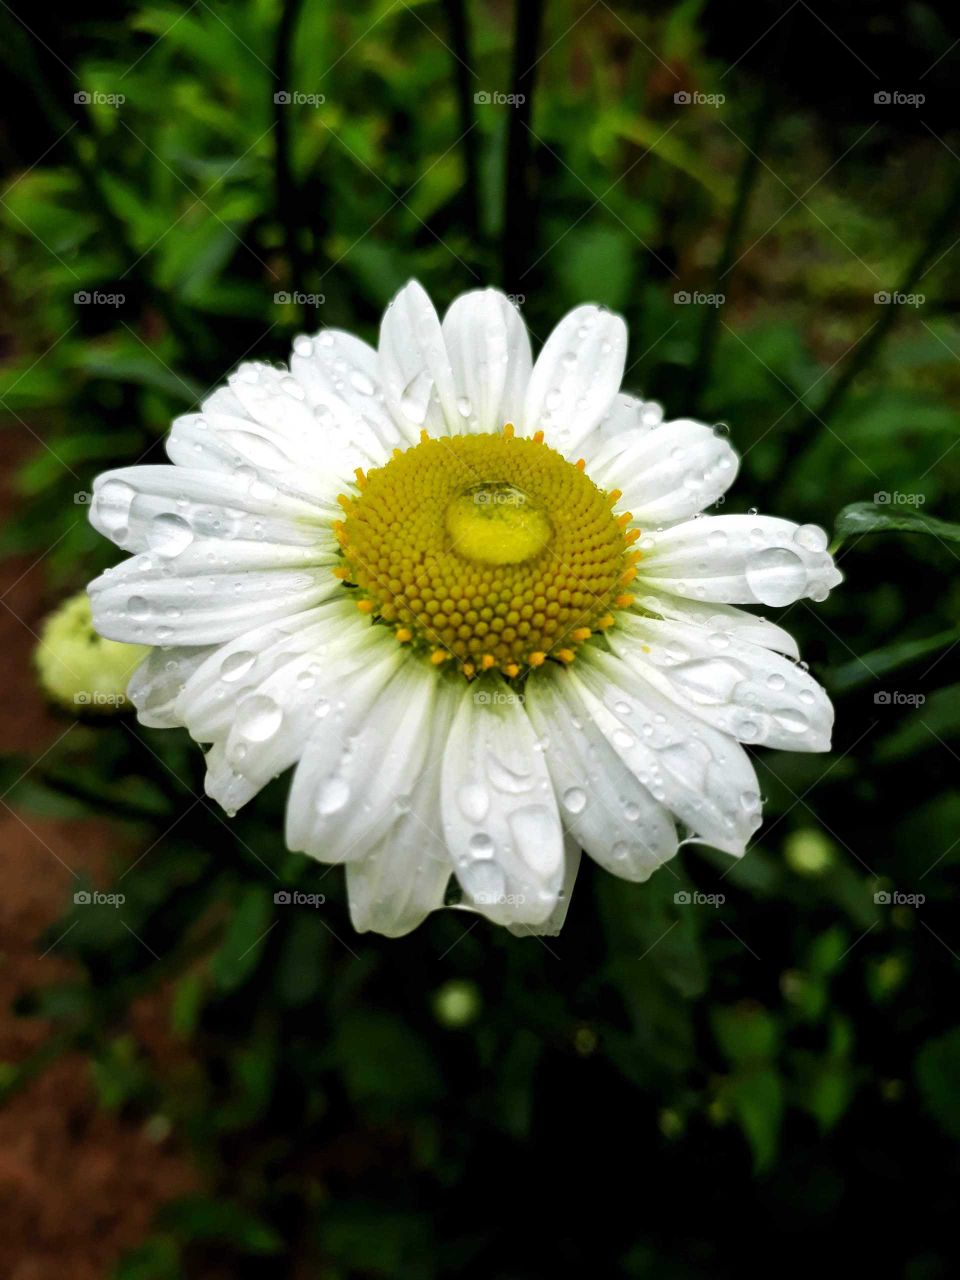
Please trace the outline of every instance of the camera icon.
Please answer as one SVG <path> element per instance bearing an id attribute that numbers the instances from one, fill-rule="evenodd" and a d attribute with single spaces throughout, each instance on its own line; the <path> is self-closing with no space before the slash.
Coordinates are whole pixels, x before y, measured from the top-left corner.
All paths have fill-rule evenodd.
<path id="1" fill-rule="evenodd" d="M 885 505 L 891 503 L 891 494 L 886 491 L 878 491 L 873 496 L 874 503 L 878 505 Z"/>
<path id="2" fill-rule="evenodd" d="M 890 705 L 892 700 L 891 695 L 889 691 L 879 691 L 874 694 L 874 698 L 873 700 L 875 705 Z"/>
<path id="3" fill-rule="evenodd" d="M 689 905 L 691 902 L 691 894 L 687 891 L 678 891 L 673 895 L 673 900 L 676 905 Z"/>
<path id="4" fill-rule="evenodd" d="M 889 305 L 892 300 L 891 294 L 887 291 L 879 291 L 874 294 L 874 303 L 878 305 Z"/>
<path id="5" fill-rule="evenodd" d="M 892 900 L 891 892 L 885 891 L 876 891 L 873 896 L 874 903 L 877 905 L 890 905 Z"/>
<path id="6" fill-rule="evenodd" d="M 291 294 L 285 291 L 280 291 L 275 293 L 273 298 L 274 304 L 283 305 L 289 305 L 292 300 Z"/>
<path id="7" fill-rule="evenodd" d="M 273 94 L 273 103 L 280 105 L 286 105 L 291 103 L 292 99 L 291 94 L 286 91 L 279 91 Z"/>
<path id="8" fill-rule="evenodd" d="M 92 100 L 91 94 L 86 91 L 79 91 L 74 94 L 73 98 L 74 104 L 84 105 L 89 104 Z"/>
<path id="9" fill-rule="evenodd" d="M 680 291 L 674 293 L 673 300 L 676 305 L 688 305 L 691 301 L 691 296 L 689 292 L 685 291 Z"/>
<path id="10" fill-rule="evenodd" d="M 889 105 L 891 102 L 891 94 L 887 91 L 879 91 L 874 94 L 874 103 L 878 105 Z"/>
<path id="11" fill-rule="evenodd" d="M 675 104 L 682 105 L 688 105 L 692 102 L 691 94 L 687 91 L 676 91 L 673 97 Z"/>
<path id="12" fill-rule="evenodd" d="M 89 905 L 92 900 L 90 891 L 80 890 L 74 893 L 73 898 L 74 905 Z"/>
<path id="13" fill-rule="evenodd" d="M 475 703 L 482 705 L 488 705 L 491 701 L 491 695 L 489 691 L 485 690 L 480 690 L 475 695 Z"/>
<path id="14" fill-rule="evenodd" d="M 83 705 L 89 704 L 91 700 L 89 692 L 81 690 L 74 694 L 74 704 Z"/>
<path id="15" fill-rule="evenodd" d="M 75 505 L 89 505 L 92 499 L 92 493 L 85 491 L 78 491 L 73 496 L 73 501 Z"/>
<path id="16" fill-rule="evenodd" d="M 91 301 L 91 296 L 89 292 L 85 291 L 79 291 L 74 293 L 73 298 L 74 303 L 78 305 L 88 305 Z"/>
<path id="17" fill-rule="evenodd" d="M 474 94 L 474 103 L 478 105 L 487 105 L 492 102 L 492 98 L 490 92 L 486 91 L 479 91 Z"/>
<path id="18" fill-rule="evenodd" d="M 291 902 L 291 895 L 289 891 L 285 890 L 279 890 L 274 893 L 273 900 L 275 905 L 289 905 Z"/>

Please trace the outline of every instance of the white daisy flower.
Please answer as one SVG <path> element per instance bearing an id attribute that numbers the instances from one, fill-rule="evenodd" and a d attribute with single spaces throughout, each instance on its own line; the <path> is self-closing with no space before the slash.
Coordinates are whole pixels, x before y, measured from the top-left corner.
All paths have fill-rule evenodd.
<path id="1" fill-rule="evenodd" d="M 206 791 L 232 815 L 278 773 L 295 766 L 287 808 L 286 843 L 324 862 L 345 864 L 355 928 L 402 935 L 451 897 L 520 933 L 559 930 L 583 849 L 608 872 L 642 882 L 691 838 L 740 856 L 761 820 L 760 787 L 742 743 L 813 752 L 829 749 L 833 709 L 783 629 L 734 605 L 782 606 L 805 597 L 821 601 L 840 579 L 821 528 L 758 515 L 699 515 L 725 493 L 739 462 L 726 437 L 692 420 L 662 421 L 659 407 L 619 393 L 628 342 L 624 320 L 595 306 L 579 306 L 557 325 L 534 364 L 525 324 L 507 297 L 491 289 L 459 296 L 441 323 L 424 289 L 413 281 L 386 309 L 377 350 L 337 329 L 295 339 L 289 368 L 246 362 L 195 412 L 176 420 L 166 446 L 172 463 L 114 470 L 97 479 L 90 515 L 94 526 L 133 556 L 89 585 L 95 625 L 109 639 L 154 646 L 128 690 L 144 725 L 185 728 L 207 748 Z"/>

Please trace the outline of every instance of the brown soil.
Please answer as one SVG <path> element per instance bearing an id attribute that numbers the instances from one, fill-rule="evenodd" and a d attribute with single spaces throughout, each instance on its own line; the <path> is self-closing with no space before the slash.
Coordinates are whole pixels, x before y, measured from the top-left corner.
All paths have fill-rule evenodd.
<path id="1" fill-rule="evenodd" d="M 188 1160 L 169 1143 L 153 1141 L 142 1123 L 99 1110 L 84 1057 L 72 1054 L 56 1062 L 0 1110 L 0 1275 L 12 1280 L 107 1280 L 121 1255 L 145 1239 L 156 1210 L 166 1200 L 196 1188 L 197 1178 Z M 36 1019 L 15 1017 L 10 1006 L 20 993 L 69 974 L 68 965 L 54 947 L 41 959 L 35 940 L 62 911 L 74 881 L 70 868 L 101 884 L 118 839 L 106 823 L 44 819 L 0 805 L 0 1064 L 21 1062 L 45 1040 L 51 1028 Z M 0 714 L 4 750 L 39 758 L 68 727 L 44 708 L 29 667 L 34 635 L 50 601 L 44 599 L 43 566 L 11 561 L 0 565 L 0 646 L 9 678 L 0 689 Z M 138 1006 L 134 1032 L 154 1053 L 166 1034 L 162 994 Z"/>

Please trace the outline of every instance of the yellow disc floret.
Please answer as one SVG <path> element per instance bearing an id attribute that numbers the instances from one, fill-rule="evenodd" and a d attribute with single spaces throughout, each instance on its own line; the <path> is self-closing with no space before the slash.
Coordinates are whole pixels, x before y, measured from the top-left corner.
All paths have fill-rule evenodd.
<path id="1" fill-rule="evenodd" d="M 587 476 L 582 466 L 569 463 L 538 436 L 518 439 L 508 425 L 504 432 L 433 439 L 423 433 L 420 444 L 395 454 L 385 466 L 357 476 L 357 492 L 340 496 L 346 518 L 335 526 L 344 557 L 336 573 L 356 594 L 358 609 L 394 629 L 398 641 L 412 646 L 439 667 L 448 663 L 469 676 L 496 669 L 513 679 L 551 659 L 571 663 L 579 645 L 614 621 L 610 611 L 631 602 L 622 589 L 632 578 L 638 553 L 630 550 L 625 518 L 612 512 L 620 493 L 603 493 Z"/>

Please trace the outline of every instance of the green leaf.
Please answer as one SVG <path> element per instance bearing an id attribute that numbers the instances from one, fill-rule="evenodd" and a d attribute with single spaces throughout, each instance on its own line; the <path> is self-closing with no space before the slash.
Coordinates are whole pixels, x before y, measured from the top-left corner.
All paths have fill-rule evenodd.
<path id="1" fill-rule="evenodd" d="M 939 1125 L 955 1139 L 960 1141 L 960 1094 L 957 1090 L 957 1080 L 960 1075 L 960 1027 L 955 1027 L 940 1038 L 927 1041 L 920 1050 L 915 1061 L 915 1075 L 924 1104 Z"/>
<path id="2" fill-rule="evenodd" d="M 948 542 L 960 542 L 960 524 L 920 514 L 919 512 L 865 502 L 850 504 L 841 510 L 836 520 L 834 530 L 834 550 L 851 538 L 870 533 L 887 532 L 904 532 L 926 534 Z"/>

